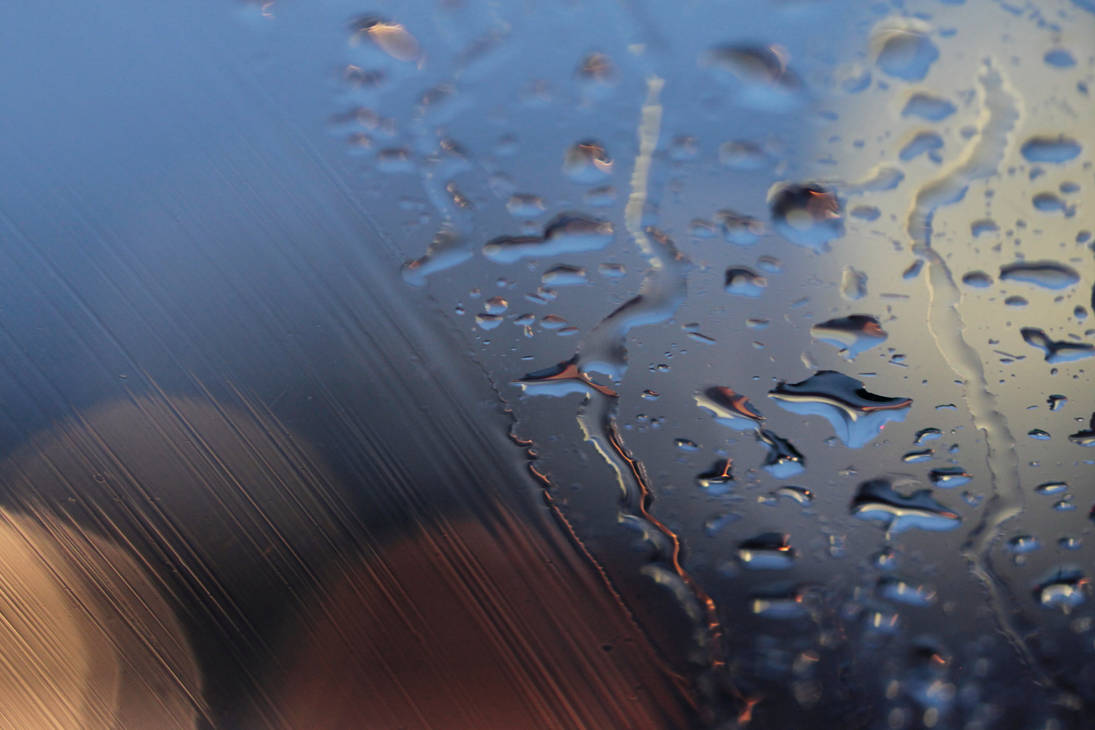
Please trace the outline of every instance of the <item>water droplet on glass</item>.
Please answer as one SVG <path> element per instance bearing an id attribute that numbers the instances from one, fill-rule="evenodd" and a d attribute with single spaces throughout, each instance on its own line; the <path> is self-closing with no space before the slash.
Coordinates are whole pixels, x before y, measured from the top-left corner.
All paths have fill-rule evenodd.
<path id="1" fill-rule="evenodd" d="M 813 492 L 807 488 L 793 485 L 786 485 L 776 489 L 772 493 L 774 496 L 787 498 L 799 504 L 808 504 L 812 502 L 814 497 Z"/>
<path id="2" fill-rule="evenodd" d="M 1069 441 L 1077 445 L 1085 447 L 1091 447 L 1095 446 L 1095 413 L 1093 413 L 1089 428 L 1081 430 L 1068 436 Z"/>
<path id="3" fill-rule="evenodd" d="M 702 392 L 693 395 L 697 406 L 711 413 L 717 423 L 727 426 L 736 430 L 751 430 L 757 428 L 764 419 L 763 415 L 755 408 L 746 396 L 739 394 L 726 386 L 714 386 L 706 389 Z"/>
<path id="4" fill-rule="evenodd" d="M 758 237 L 765 231 L 763 222 L 755 218 L 728 210 L 722 210 L 717 213 L 716 217 L 725 240 L 738 245 L 750 245 L 756 242 Z"/>
<path id="5" fill-rule="evenodd" d="M 566 151 L 564 162 L 564 172 L 574 181 L 585 184 L 595 184 L 604 182 L 612 173 L 613 161 L 605 149 L 599 142 L 592 140 L 584 140 L 574 145 Z"/>
<path id="6" fill-rule="evenodd" d="M 759 274 L 745 267 L 734 267 L 726 270 L 724 288 L 726 292 L 736 295 L 750 297 L 759 297 L 765 290 L 767 286 L 767 279 Z"/>
<path id="7" fill-rule="evenodd" d="M 1020 261 L 1002 266 L 1000 272 L 1000 280 L 1015 281 L 1033 284 L 1040 287 L 1055 290 L 1065 289 L 1079 282 L 1079 274 L 1069 266 L 1057 262 L 1040 260 L 1038 261 Z"/>
<path id="8" fill-rule="evenodd" d="M 1034 596 L 1040 605 L 1047 608 L 1059 610 L 1066 614 L 1085 602 L 1087 593 L 1089 589 L 1089 581 L 1085 576 L 1082 570 L 1074 566 L 1062 566 L 1055 569 L 1039 582 L 1034 591 Z"/>
<path id="9" fill-rule="evenodd" d="M 986 219 L 981 219 L 971 223 L 971 232 L 974 237 L 994 233 L 998 231 L 998 227 L 994 221 Z"/>
<path id="10" fill-rule="evenodd" d="M 851 301 L 862 299 L 867 295 L 867 287 L 868 279 L 866 274 L 850 266 L 847 266 L 843 269 L 841 283 L 841 293 L 844 298 Z"/>
<path id="11" fill-rule="evenodd" d="M 1070 68 L 1076 64 L 1075 57 L 1066 49 L 1057 48 L 1046 52 L 1043 57 L 1046 64 L 1052 67 L 1059 68 Z"/>
<path id="12" fill-rule="evenodd" d="M 613 226 L 611 222 L 575 213 L 562 213 L 550 221 L 545 227 L 542 236 L 505 236 L 493 239 L 483 246 L 483 253 L 486 258 L 497 263 L 512 263 L 524 258 L 554 256 L 598 250 L 607 246 L 613 239 Z"/>
<path id="13" fill-rule="evenodd" d="M 717 495 L 729 490 L 735 480 L 732 475 L 732 468 L 733 460 L 727 458 L 715 462 L 709 470 L 697 476 L 697 482 L 700 487 L 710 490 Z"/>
<path id="14" fill-rule="evenodd" d="M 543 200 L 538 196 L 530 194 L 514 194 L 508 199 L 506 207 L 508 212 L 515 217 L 520 218 L 529 218 L 536 217 L 544 211 L 545 207 Z"/>
<path id="15" fill-rule="evenodd" d="M 700 447 L 696 442 L 686 438 L 675 438 L 675 445 L 680 451 L 693 452 L 698 451 Z"/>
<path id="16" fill-rule="evenodd" d="M 801 473 L 805 468 L 805 457 L 787 440 L 766 429 L 757 429 L 757 439 L 767 447 L 768 451 L 763 466 L 770 474 L 780 479 L 786 479 Z"/>
<path id="17" fill-rule="evenodd" d="M 879 521 L 889 533 L 896 534 L 913 528 L 931 531 L 942 531 L 954 529 L 960 524 L 961 518 L 933 498 L 929 489 L 918 490 L 906 496 L 897 491 L 888 479 L 874 479 L 860 484 L 850 506 L 851 514 L 861 519 Z"/>
<path id="18" fill-rule="evenodd" d="M 1067 212 L 1069 209 L 1066 205 L 1064 200 L 1056 194 L 1051 192 L 1042 192 L 1033 196 L 1032 201 L 1033 206 L 1038 210 L 1044 212 Z"/>
<path id="19" fill-rule="evenodd" d="M 802 101 L 802 84 L 796 75 L 788 69 L 789 54 L 779 46 L 766 46 L 723 45 L 711 49 L 700 56 L 701 64 L 712 69 L 723 79 L 731 82 L 736 92 L 735 98 L 745 106 L 777 112 L 792 109 Z"/>
<path id="20" fill-rule="evenodd" d="M 475 321 L 480 328 L 486 330 L 492 330 L 499 326 L 504 320 L 503 316 L 490 314 L 478 314 Z"/>
<path id="21" fill-rule="evenodd" d="M 916 117 L 928 121 L 938 122 L 948 117 L 956 111 L 956 106 L 943 97 L 924 92 L 917 92 L 910 96 L 902 111 L 902 116 L 909 117 Z"/>
<path id="22" fill-rule="evenodd" d="M 1053 364 L 1073 361 L 1087 358 L 1095 354 L 1095 346 L 1085 343 L 1052 340 L 1042 329 L 1027 327 L 1020 330 L 1021 335 L 1026 343 L 1043 351 L 1045 361 Z"/>
<path id="23" fill-rule="evenodd" d="M 933 427 L 921 428 L 916 432 L 915 439 L 915 444 L 921 444 L 928 441 L 940 439 L 942 435 L 940 429 Z"/>
<path id="24" fill-rule="evenodd" d="M 1036 537 L 1029 535 L 1019 535 L 1009 539 L 1007 544 L 1010 552 L 1018 555 L 1027 554 L 1036 550 L 1040 547 L 1040 543 Z"/>
<path id="25" fill-rule="evenodd" d="M 392 58 L 406 62 L 413 62 L 419 60 L 421 53 L 418 42 L 402 25 L 374 16 L 365 16 L 351 22 L 351 45 L 357 45 L 367 40 Z"/>
<path id="26" fill-rule="evenodd" d="M 984 271 L 977 270 L 966 273 L 962 278 L 962 283 L 968 286 L 979 288 L 986 288 L 992 285 L 993 281 L 992 277 Z"/>
<path id="27" fill-rule="evenodd" d="M 1068 400 L 1064 395 L 1056 394 L 1052 394 L 1047 397 L 1047 403 L 1051 411 L 1058 411 L 1063 405 L 1067 404 Z"/>
<path id="28" fill-rule="evenodd" d="M 966 484 L 972 479 L 972 475 L 960 467 L 943 467 L 938 469 L 934 469 L 930 472 L 929 477 L 933 485 L 944 488 L 953 488 Z"/>
<path id="29" fill-rule="evenodd" d="M 877 319 L 868 315 L 855 314 L 830 320 L 813 325 L 810 330 L 811 337 L 835 346 L 850 359 L 854 359 L 860 353 L 885 342 L 888 336 Z"/>
<path id="30" fill-rule="evenodd" d="M 1039 494 L 1044 495 L 1053 495 L 1062 493 L 1066 491 L 1068 487 L 1067 483 L 1062 481 L 1050 481 L 1039 484 L 1035 487 L 1034 491 Z"/>
<path id="31" fill-rule="evenodd" d="M 850 448 L 860 448 L 876 437 L 888 421 L 903 421 L 913 401 L 908 398 L 880 396 L 866 390 L 861 381 L 835 371 L 820 371 L 803 382 L 792 384 L 782 382 L 768 394 L 784 409 L 797 414 L 822 416 L 832 424 L 837 436 Z"/>
<path id="32" fill-rule="evenodd" d="M 583 268 L 565 265 L 558 265 L 544 272 L 541 278 L 542 283 L 546 285 L 561 286 L 579 285 L 587 282 L 586 273 Z"/>
<path id="33" fill-rule="evenodd" d="M 1035 428 L 1028 432 L 1028 436 L 1034 439 L 1039 440 L 1048 440 L 1052 437 L 1049 433 L 1042 429 Z"/>
<path id="34" fill-rule="evenodd" d="M 934 450 L 929 448 L 927 449 L 909 451 L 902 456 L 902 461 L 909 463 L 918 463 L 931 460 L 934 456 Z"/>
<path id="35" fill-rule="evenodd" d="M 939 134 L 933 131 L 924 130 L 915 133 L 901 149 L 898 158 L 905 162 L 912 160 L 924 153 L 935 162 L 940 162 L 941 158 L 937 153 L 943 146 L 943 139 Z"/>
<path id="36" fill-rule="evenodd" d="M 931 66 L 938 57 L 939 51 L 928 36 L 928 29 L 925 24 L 911 19 L 889 19 L 879 24 L 872 33 L 871 44 L 876 64 L 887 75 L 908 81 L 916 81 L 925 78 Z"/>
<path id="37" fill-rule="evenodd" d="M 1021 147 L 1021 155 L 1030 162 L 1043 163 L 1061 163 L 1069 161 L 1077 157 L 1082 149 L 1080 143 L 1074 139 L 1065 135 L 1039 135 L 1028 138 Z"/>
<path id="38" fill-rule="evenodd" d="M 920 606 L 929 605 L 935 601 L 936 595 L 935 590 L 927 586 L 914 584 L 893 576 L 885 576 L 879 579 L 878 586 L 879 595 L 885 599 L 909 605 Z"/>
<path id="39" fill-rule="evenodd" d="M 485 301 L 483 306 L 486 313 L 492 315 L 498 315 L 504 313 L 508 308 L 508 301 L 504 298 L 500 296 L 494 296 Z"/>
<path id="40" fill-rule="evenodd" d="M 777 570 L 788 569 L 793 565 L 795 558 L 795 552 L 788 541 L 789 535 L 776 532 L 766 532 L 738 543 L 737 557 L 745 568 L 757 570 Z"/>
<path id="41" fill-rule="evenodd" d="M 772 218 L 778 231 L 792 243 L 817 250 L 826 250 L 830 241 L 843 235 L 844 227 L 840 204 L 835 194 L 816 184 L 777 184 L 771 189 L 768 196 L 768 202 Z"/>

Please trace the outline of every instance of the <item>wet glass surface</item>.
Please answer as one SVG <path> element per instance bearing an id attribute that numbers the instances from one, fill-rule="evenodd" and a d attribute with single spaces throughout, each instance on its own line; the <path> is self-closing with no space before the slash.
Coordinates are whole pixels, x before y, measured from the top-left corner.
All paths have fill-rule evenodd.
<path id="1" fill-rule="evenodd" d="M 1095 699 L 1095 630 L 1091 590 L 1095 459 L 1095 245 L 1092 241 L 1095 9 L 1088 0 L 705 3 L 290 2 L 153 4 L 122 1 L 102 7 L 52 3 L 0 7 L 5 109 L 0 118 L 0 638 L 0 727 L 1087 728 Z"/>

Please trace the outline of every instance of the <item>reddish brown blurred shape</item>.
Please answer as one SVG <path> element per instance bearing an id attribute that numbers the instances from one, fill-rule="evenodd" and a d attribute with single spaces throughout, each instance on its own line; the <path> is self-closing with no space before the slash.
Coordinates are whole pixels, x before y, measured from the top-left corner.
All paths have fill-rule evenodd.
<path id="1" fill-rule="evenodd" d="M 460 521 L 435 530 L 421 530 L 387 549 L 381 557 L 330 576 L 324 597 L 313 606 L 312 623 L 289 638 L 289 668 L 280 692 L 284 717 L 291 728 L 442 728 L 446 730 L 552 728 L 633 729 L 680 728 L 689 726 L 682 694 L 659 664 L 648 643 L 585 566 L 554 550 L 504 515 L 491 531 L 476 521 Z"/>

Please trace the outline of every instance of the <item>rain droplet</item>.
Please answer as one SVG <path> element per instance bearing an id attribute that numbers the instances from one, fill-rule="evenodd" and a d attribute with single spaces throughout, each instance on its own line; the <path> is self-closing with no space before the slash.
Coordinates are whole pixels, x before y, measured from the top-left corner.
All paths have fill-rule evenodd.
<path id="1" fill-rule="evenodd" d="M 564 171 L 574 181 L 585 184 L 594 184 L 603 182 L 612 174 L 613 162 L 605 149 L 599 142 L 592 140 L 584 140 L 574 145 L 566 151 L 564 162 Z"/>
<path id="2" fill-rule="evenodd" d="M 929 477 L 933 485 L 943 488 L 953 488 L 966 484 L 972 479 L 972 475 L 960 467 L 942 467 L 944 468 L 935 469 L 930 472 Z"/>
<path id="3" fill-rule="evenodd" d="M 888 421 L 903 421 L 912 403 L 910 398 L 880 396 L 865 390 L 862 382 L 836 371 L 820 371 L 803 382 L 792 384 L 782 382 L 768 394 L 784 409 L 797 414 L 822 416 L 829 421 L 837 435 L 849 448 L 859 448 L 868 443 L 880 433 Z"/>
<path id="4" fill-rule="evenodd" d="M 934 131 L 919 131 L 903 146 L 899 153 L 899 158 L 903 161 L 910 161 L 923 154 L 927 155 L 934 161 L 939 162 L 940 158 L 936 152 L 943 147 L 942 137 Z"/>
<path id="5" fill-rule="evenodd" d="M 926 449 L 910 451 L 903 455 L 902 460 L 907 463 L 917 463 L 930 460 L 934 457 L 934 450 L 930 448 Z"/>
<path id="6" fill-rule="evenodd" d="M 709 470 L 697 476 L 697 482 L 700 487 L 708 489 L 717 494 L 725 492 L 733 485 L 734 479 L 732 475 L 732 470 L 733 460 L 727 458 L 715 462 Z"/>
<path id="7" fill-rule="evenodd" d="M 598 250 L 608 245 L 613 239 L 613 226 L 611 222 L 574 213 L 564 213 L 557 216 L 546 225 L 542 236 L 505 236 L 493 239 L 483 246 L 483 253 L 486 258 L 497 263 L 512 263 L 524 258 L 554 256 Z"/>
<path id="8" fill-rule="evenodd" d="M 1042 429 L 1035 428 L 1028 432 L 1028 436 L 1034 439 L 1039 440 L 1048 440 L 1052 437 L 1049 433 Z"/>
<path id="9" fill-rule="evenodd" d="M 767 287 L 767 279 L 748 268 L 742 267 L 734 267 L 726 270 L 724 288 L 726 292 L 736 295 L 750 297 L 759 297 Z"/>
<path id="10" fill-rule="evenodd" d="M 1095 446 L 1095 413 L 1093 413 L 1090 425 L 1088 429 L 1083 429 L 1073 434 L 1068 437 L 1071 442 L 1080 446 L 1087 447 L 1091 447 Z"/>
<path id="11" fill-rule="evenodd" d="M 895 535 L 912 528 L 933 531 L 952 530 L 960 524 L 961 518 L 934 499 L 928 489 L 918 490 L 906 496 L 897 491 L 888 479 L 868 480 L 860 485 L 850 507 L 851 514 L 861 519 L 879 521 L 888 532 Z"/>
<path id="12" fill-rule="evenodd" d="M 1085 343 L 1052 340 L 1043 330 L 1036 328 L 1022 328 L 1020 332 L 1025 342 L 1043 351 L 1045 361 L 1053 364 L 1073 361 L 1087 358 L 1095 354 L 1095 346 Z"/>
<path id="13" fill-rule="evenodd" d="M 927 427 L 917 431 L 915 437 L 915 443 L 918 444 L 933 440 L 940 439 L 942 435 L 940 429 L 932 427 Z"/>
<path id="14" fill-rule="evenodd" d="M 1053 495 L 1065 492 L 1068 488 L 1067 483 L 1062 481 L 1049 481 L 1036 486 L 1034 490 L 1037 494 L 1044 495 Z"/>
<path id="15" fill-rule="evenodd" d="M 530 194 L 514 194 L 508 199 L 506 207 L 508 212 L 515 217 L 520 218 L 529 218 L 536 217 L 544 211 L 545 207 L 543 200 L 538 196 Z"/>
<path id="16" fill-rule="evenodd" d="M 903 117 L 915 117 L 934 122 L 941 121 L 955 112 L 956 108 L 951 102 L 942 97 L 930 93 L 918 92 L 910 96 L 902 112 Z"/>
<path id="17" fill-rule="evenodd" d="M 886 599 L 909 605 L 922 606 L 929 605 L 935 601 L 936 593 L 934 589 L 923 585 L 916 585 L 892 576 L 885 576 L 879 579 L 878 587 L 879 595 Z"/>
<path id="18" fill-rule="evenodd" d="M 1075 58 L 1067 49 L 1052 49 L 1044 54 L 1044 60 L 1047 65 L 1057 68 L 1070 68 L 1076 64 Z"/>
<path id="19" fill-rule="evenodd" d="M 841 293 L 844 298 L 851 301 L 862 299 L 867 295 L 867 287 L 868 279 L 866 273 L 857 270 L 850 266 L 846 266 L 842 272 L 841 289 Z"/>
<path id="20" fill-rule="evenodd" d="M 794 244 L 821 251 L 827 248 L 830 241 L 843 235 L 844 227 L 840 204 L 835 194 L 816 184 L 777 184 L 769 191 L 768 200 L 772 218 L 778 231 Z"/>
<path id="21" fill-rule="evenodd" d="M 992 277 L 984 271 L 977 270 L 966 273 L 962 278 L 962 283 L 968 286 L 979 288 L 986 288 L 992 285 L 993 281 Z"/>
<path id="22" fill-rule="evenodd" d="M 763 467 L 771 474 L 779 479 L 789 478 L 802 472 L 805 468 L 805 459 L 789 441 L 766 429 L 757 429 L 757 439 L 768 447 L 768 452 Z"/>
<path id="23" fill-rule="evenodd" d="M 725 240 L 738 245 L 752 245 L 764 231 L 764 226 L 763 222 L 755 218 L 728 210 L 721 210 L 716 215 L 717 219 Z"/>
<path id="24" fill-rule="evenodd" d="M 1038 135 L 1030 138 L 1024 142 L 1020 150 L 1023 157 L 1030 162 L 1045 163 L 1061 163 L 1069 161 L 1077 157 L 1081 151 L 1081 144 L 1072 138 L 1064 135 Z"/>
<path id="25" fill-rule="evenodd" d="M 739 560 L 745 568 L 757 570 L 777 570 L 788 569 L 793 565 L 795 558 L 795 552 L 788 541 L 789 535 L 774 532 L 766 532 L 743 541 L 739 544 L 737 552 Z"/>
<path id="26" fill-rule="evenodd" d="M 813 492 L 807 488 L 798 486 L 786 485 L 775 489 L 772 494 L 776 496 L 789 498 L 799 504 L 808 504 L 812 502 L 814 497 Z"/>
<path id="27" fill-rule="evenodd" d="M 811 337 L 837 347 L 852 360 L 859 354 L 886 341 L 888 336 L 876 318 L 861 314 L 855 314 L 845 317 L 828 320 L 812 326 L 810 330 Z"/>
<path id="28" fill-rule="evenodd" d="M 697 406 L 711 413 L 717 423 L 727 426 L 736 430 L 751 430 L 758 427 L 765 418 L 752 404 L 746 396 L 739 394 L 726 386 L 714 386 L 705 389 L 702 393 L 695 393 L 694 398 Z"/>
<path id="29" fill-rule="evenodd" d="M 879 24 L 872 33 L 871 43 L 876 63 L 883 72 L 890 76 L 908 81 L 916 81 L 925 78 L 931 66 L 938 57 L 938 50 L 927 34 L 928 28 L 923 23 L 909 19 L 890 19 Z"/>
<path id="30" fill-rule="evenodd" d="M 1055 290 L 1065 289 L 1079 282 L 1079 275 L 1073 268 L 1057 262 L 1041 260 L 1037 261 L 1020 261 L 1002 266 L 1000 272 L 1000 280 L 1015 281 L 1033 284 L 1040 287 Z"/>
<path id="31" fill-rule="evenodd" d="M 1089 589 L 1089 582 L 1082 570 L 1074 566 L 1063 566 L 1055 569 L 1038 584 L 1034 591 L 1034 596 L 1038 603 L 1044 607 L 1059 610 L 1067 614 L 1086 600 L 1086 594 Z"/>
<path id="32" fill-rule="evenodd" d="M 545 271 L 541 278 L 542 283 L 546 285 L 559 286 L 579 285 L 587 282 L 586 272 L 583 268 L 565 265 L 559 265 Z"/>
<path id="33" fill-rule="evenodd" d="M 1027 554 L 1036 550 L 1040 547 L 1040 543 L 1036 537 L 1029 535 L 1018 535 L 1008 540 L 1008 548 L 1010 552 L 1018 555 Z"/>

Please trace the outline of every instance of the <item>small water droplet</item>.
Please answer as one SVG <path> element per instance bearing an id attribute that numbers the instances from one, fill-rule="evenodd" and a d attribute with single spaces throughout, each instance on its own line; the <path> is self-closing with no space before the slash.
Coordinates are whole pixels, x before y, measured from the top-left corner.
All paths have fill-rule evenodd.
<path id="1" fill-rule="evenodd" d="M 601 183 L 612 175 L 613 161 L 601 143 L 594 140 L 583 140 L 570 147 L 565 154 L 564 163 L 564 171 L 573 181 L 585 184 L 594 184 Z"/>
<path id="2" fill-rule="evenodd" d="M 693 396 L 697 406 L 713 415 L 716 422 L 736 430 L 751 430 L 757 428 L 760 423 L 764 421 L 764 417 L 746 397 L 725 386 L 712 386 Z"/>
<path id="3" fill-rule="evenodd" d="M 1034 591 L 1034 596 L 1040 605 L 1047 608 L 1059 610 L 1066 614 L 1085 602 L 1087 593 L 1089 589 L 1089 582 L 1082 570 L 1074 566 L 1062 566 L 1055 569 L 1039 582 Z"/>
<path id="4" fill-rule="evenodd" d="M 881 22 L 872 32 L 871 44 L 876 64 L 887 75 L 907 81 L 918 81 L 926 77 L 930 68 L 939 55 L 938 50 L 928 36 L 928 27 L 921 22 L 904 18 L 894 18 Z"/>
<path id="5" fill-rule="evenodd" d="M 724 288 L 726 292 L 736 295 L 750 297 L 759 297 L 765 290 L 767 286 L 767 279 L 759 274 L 745 267 L 733 267 L 726 270 Z"/>
<path id="6" fill-rule="evenodd" d="M 1049 433 L 1042 429 L 1034 428 L 1036 429 L 1032 429 L 1028 432 L 1028 436 L 1034 439 L 1039 440 L 1048 440 L 1052 437 Z"/>
<path id="7" fill-rule="evenodd" d="M 1021 147 L 1021 155 L 1030 162 L 1043 163 L 1061 163 L 1069 161 L 1077 157 L 1081 151 L 1081 144 L 1074 139 L 1065 135 L 1037 135 L 1027 139 Z"/>
<path id="8" fill-rule="evenodd" d="M 902 111 L 902 117 L 917 117 L 929 121 L 938 122 L 948 117 L 956 111 L 956 106 L 943 97 L 924 92 L 917 92 L 910 96 Z"/>
<path id="9" fill-rule="evenodd" d="M 984 271 L 976 270 L 966 273 L 962 278 L 962 283 L 968 286 L 979 288 L 987 288 L 993 284 L 993 278 Z"/>
<path id="10" fill-rule="evenodd" d="M 1076 62 L 1072 54 L 1066 49 L 1057 48 L 1049 50 L 1044 54 L 1043 58 L 1046 64 L 1055 68 L 1069 68 L 1075 66 Z"/>
<path id="11" fill-rule="evenodd" d="M 686 438 L 675 438 L 675 445 L 680 451 L 693 452 L 698 451 L 700 447 L 696 442 Z"/>
<path id="12" fill-rule="evenodd" d="M 929 473 L 929 478 L 933 485 L 944 488 L 953 488 L 966 484 L 972 479 L 972 475 L 960 467 L 943 467 L 938 469 L 934 469 Z"/>
<path id="13" fill-rule="evenodd" d="M 737 557 L 744 567 L 755 570 L 781 570 L 790 568 L 795 562 L 795 552 L 788 541 L 789 535 L 776 532 L 766 532 L 738 543 Z"/>
<path id="14" fill-rule="evenodd" d="M 841 289 L 841 293 L 844 298 L 851 301 L 862 299 L 867 295 L 867 287 L 868 279 L 866 274 L 850 266 L 846 266 L 842 272 Z"/>
<path id="15" fill-rule="evenodd" d="M 767 446 L 768 450 L 763 466 L 769 473 L 779 479 L 789 478 L 802 472 L 805 468 L 805 457 L 787 440 L 766 429 L 757 429 L 757 440 Z"/>

